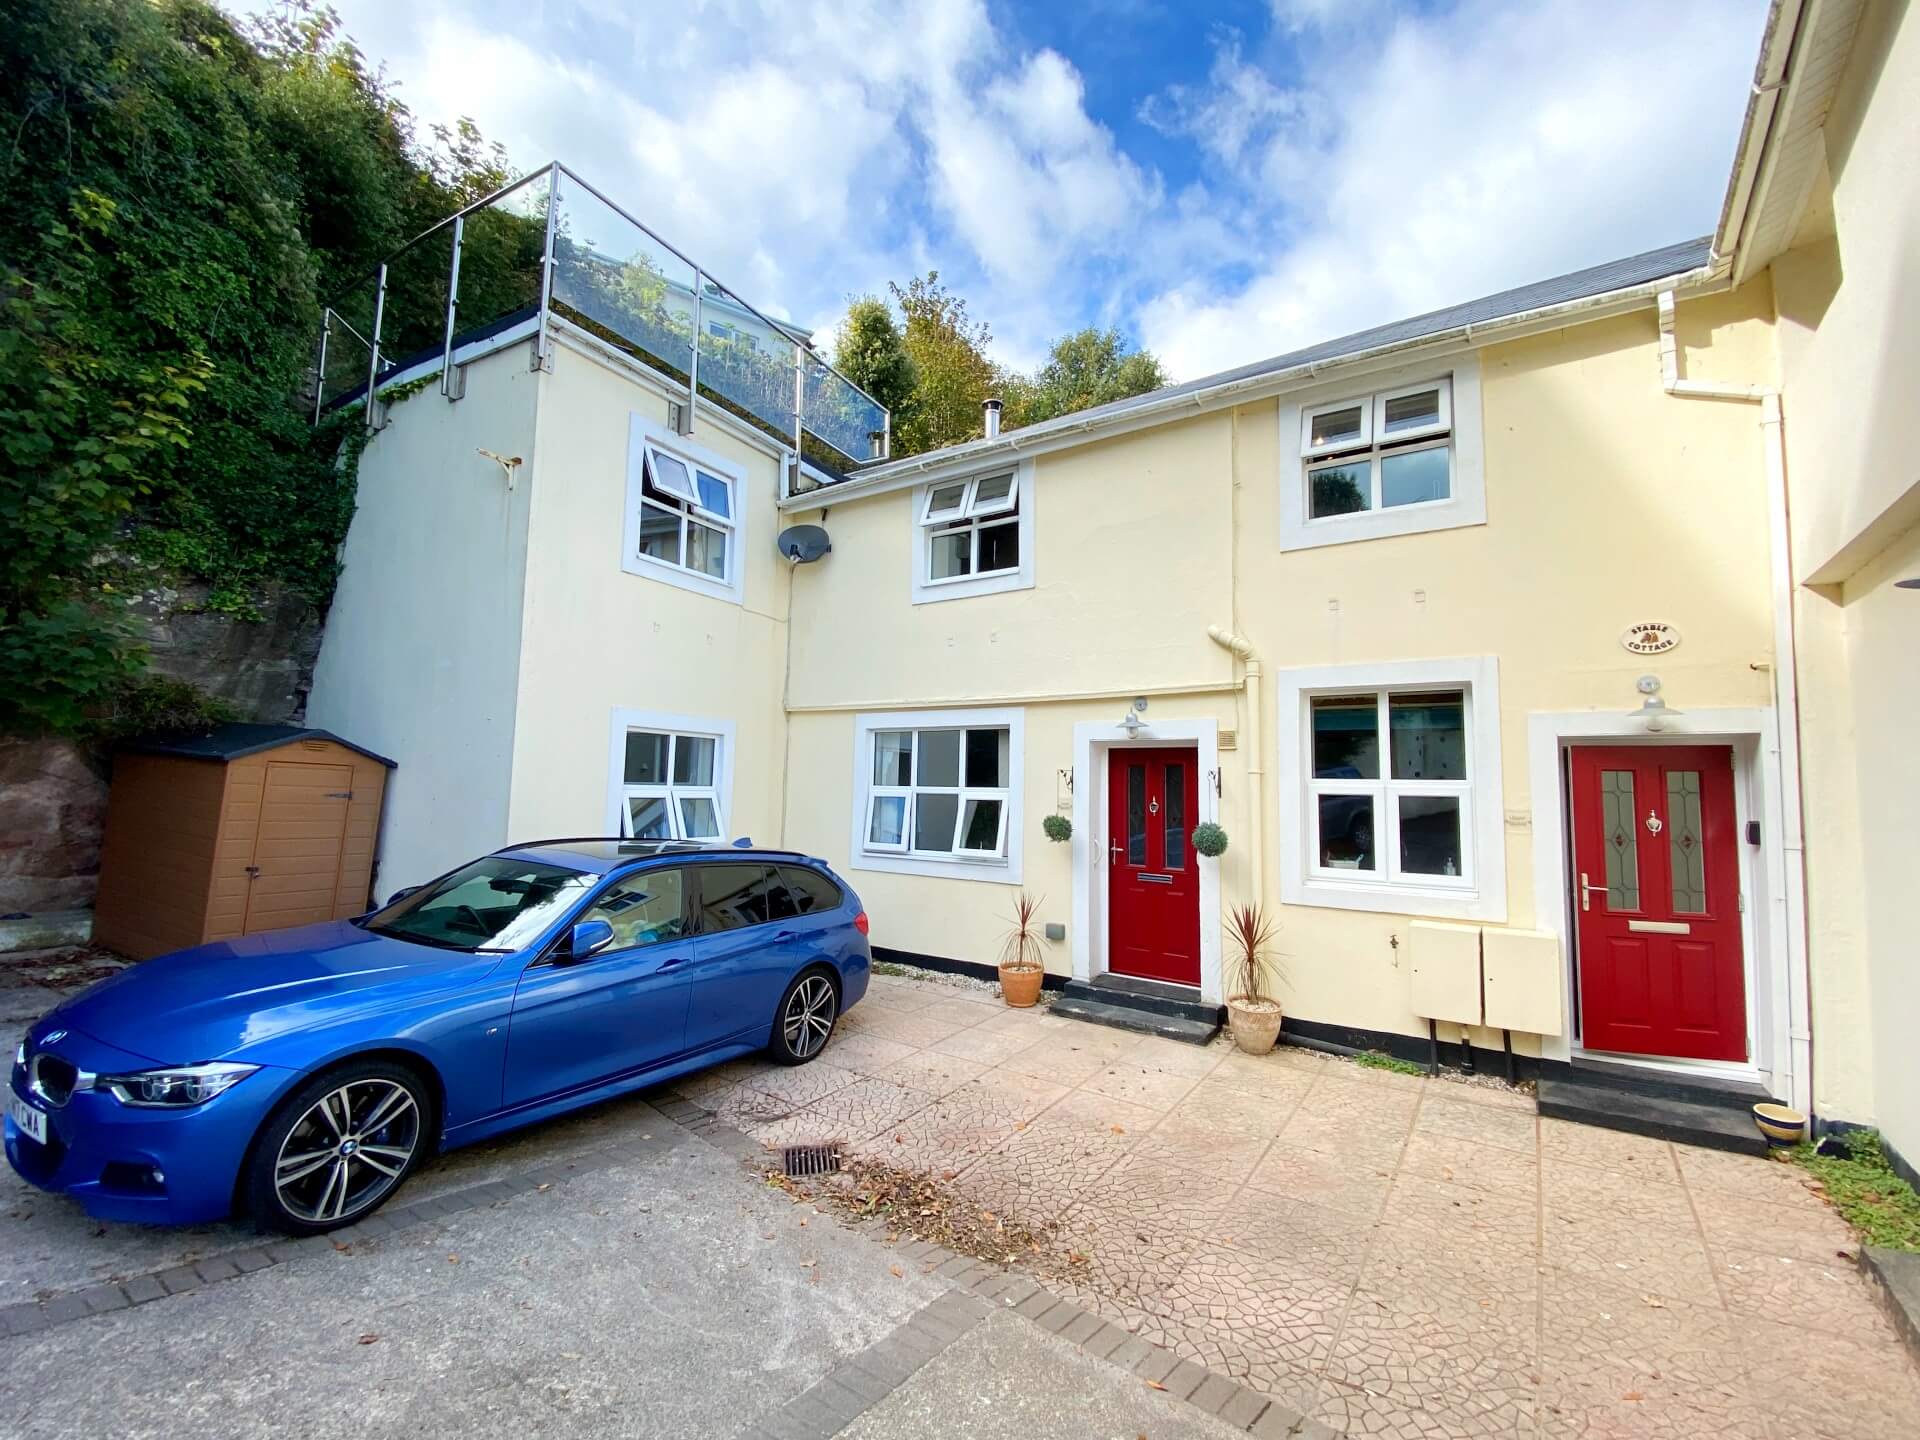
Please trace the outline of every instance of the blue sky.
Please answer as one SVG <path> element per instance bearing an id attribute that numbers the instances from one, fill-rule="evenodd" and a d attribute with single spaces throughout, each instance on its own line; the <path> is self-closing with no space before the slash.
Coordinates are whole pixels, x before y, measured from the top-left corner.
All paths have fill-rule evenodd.
<path id="1" fill-rule="evenodd" d="M 1117 325 L 1183 379 L 1492 291 L 1708 232 L 1716 219 L 1764 19 L 1765 0 L 1228 0 L 1030 4 L 1004 0 L 696 0 L 689 4 L 619 0 L 334 0 L 349 29 L 424 121 L 470 116 L 524 168 L 561 158 L 769 312 L 829 330 L 851 296 L 935 267 L 993 327 L 1001 362 L 1031 367 L 1053 336 L 1087 324 Z"/>

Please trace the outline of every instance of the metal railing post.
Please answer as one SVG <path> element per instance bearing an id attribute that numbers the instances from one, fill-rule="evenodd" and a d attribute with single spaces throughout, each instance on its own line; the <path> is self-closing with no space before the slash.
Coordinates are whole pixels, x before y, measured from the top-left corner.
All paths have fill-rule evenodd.
<path id="1" fill-rule="evenodd" d="M 321 419 L 325 395 L 327 358 L 333 314 L 331 306 L 323 307 L 323 324 L 319 343 L 314 404 L 314 424 L 318 424 Z"/>
<path id="2" fill-rule="evenodd" d="M 375 421 L 376 386 L 380 368 L 380 346 L 387 289 L 388 267 L 382 262 L 378 271 L 375 312 L 370 344 L 369 373 L 365 404 L 367 428 L 370 432 L 376 428 Z"/>
<path id="3" fill-rule="evenodd" d="M 555 241 L 558 209 L 560 168 L 557 162 L 549 165 L 549 185 L 540 299 L 537 317 L 536 342 L 533 369 L 546 368 L 549 354 L 548 320 L 550 311 L 553 285 Z"/>
<path id="4" fill-rule="evenodd" d="M 440 379 L 441 394 L 450 399 L 458 398 L 452 388 L 452 356 L 458 304 L 458 288 L 463 240 L 464 216 L 456 217 L 453 229 L 448 298 L 445 321 L 442 371 Z"/>
<path id="5" fill-rule="evenodd" d="M 703 331 L 703 305 L 704 273 L 696 266 L 693 281 L 692 348 L 689 366 L 688 400 L 680 431 L 682 435 L 692 435 L 694 428 L 694 411 L 697 403 L 699 365 L 699 347 Z"/>
<path id="6" fill-rule="evenodd" d="M 797 342 L 794 346 L 795 362 L 794 441 L 796 456 L 802 452 L 804 427 L 803 422 L 806 372 L 804 347 Z"/>

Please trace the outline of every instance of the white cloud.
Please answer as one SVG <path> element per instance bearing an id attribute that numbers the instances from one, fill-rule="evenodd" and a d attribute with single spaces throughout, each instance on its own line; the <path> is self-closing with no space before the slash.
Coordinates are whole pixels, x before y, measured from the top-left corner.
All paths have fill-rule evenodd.
<path id="1" fill-rule="evenodd" d="M 1132 329 L 1182 378 L 1704 231 L 1715 214 L 1765 0 L 1620 0 L 1602 13 L 1580 0 L 1460 0 L 1402 15 L 1382 0 L 1273 0 L 1269 34 L 1218 32 L 1206 81 L 1139 94 L 1125 105 L 1175 147 L 1183 170 L 1172 184 L 1090 115 L 1084 78 L 1068 54 L 1021 44 L 978 0 L 707 0 L 689 7 L 635 6 L 616 0 L 528 6 L 515 0 L 334 0 L 368 55 L 384 59 L 423 121 L 470 115 L 523 166 L 560 158 L 769 312 L 828 328 L 849 296 L 934 267 L 995 330 L 997 359 L 1029 367 L 1053 336 L 1089 323 Z"/>
<path id="2" fill-rule="evenodd" d="M 1180 115 L 1251 114 L 1238 170 L 1256 175 L 1272 201 L 1261 213 L 1271 257 L 1251 277 L 1225 288 L 1197 278 L 1177 281 L 1146 302 L 1140 318 L 1144 338 L 1176 375 L 1192 376 L 1705 232 L 1715 215 L 1740 115 L 1739 99 L 1752 51 L 1728 38 L 1760 23 L 1753 4 L 1716 3 L 1679 7 L 1639 0 L 1610 7 L 1602 30 L 1591 7 L 1573 0 L 1470 0 L 1451 11 L 1307 44 L 1302 71 L 1332 78 L 1293 122 L 1243 79 L 1237 50 L 1225 43 L 1211 96 L 1180 98 Z"/>

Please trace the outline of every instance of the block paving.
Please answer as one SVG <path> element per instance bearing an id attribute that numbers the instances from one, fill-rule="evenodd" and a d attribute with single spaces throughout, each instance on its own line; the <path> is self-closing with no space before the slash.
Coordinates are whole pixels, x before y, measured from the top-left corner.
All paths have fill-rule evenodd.
<path id="1" fill-rule="evenodd" d="M 677 1086 L 696 1105 L 763 1146 L 838 1139 L 857 1153 L 937 1174 L 985 1210 L 1057 1229 L 1087 1259 L 1072 1282 L 1052 1286 L 1077 1308 L 1054 1317 L 1083 1326 L 1125 1364 L 1121 1335 L 1165 1348 L 1172 1383 L 1226 1376 L 1320 1428 L 1364 1437 L 1756 1436 L 1756 1440 L 1910 1440 L 1920 1433 L 1920 1372 L 1855 1261 L 1856 1239 L 1802 1172 L 1778 1164 L 1540 1118 L 1522 1093 L 1370 1070 L 1288 1046 L 1254 1059 L 1221 1040 L 1204 1049 L 1007 1007 L 985 989 L 879 975 L 820 1061 L 796 1071 L 757 1061 L 733 1063 Z"/>

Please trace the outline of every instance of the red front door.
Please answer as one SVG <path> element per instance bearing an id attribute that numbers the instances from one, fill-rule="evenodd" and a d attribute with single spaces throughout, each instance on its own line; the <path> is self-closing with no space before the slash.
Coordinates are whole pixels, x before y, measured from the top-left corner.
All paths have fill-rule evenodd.
<path id="1" fill-rule="evenodd" d="M 1582 1042 L 1590 1050 L 1734 1061 L 1748 1058 L 1732 752 L 1727 746 L 1582 747 L 1571 751 L 1571 783 Z"/>
<path id="2" fill-rule="evenodd" d="M 1197 820 L 1198 779 L 1193 749 L 1115 749 L 1109 758 L 1109 969 L 1117 974 L 1197 986 L 1200 978 L 1199 881 L 1190 837 Z"/>

